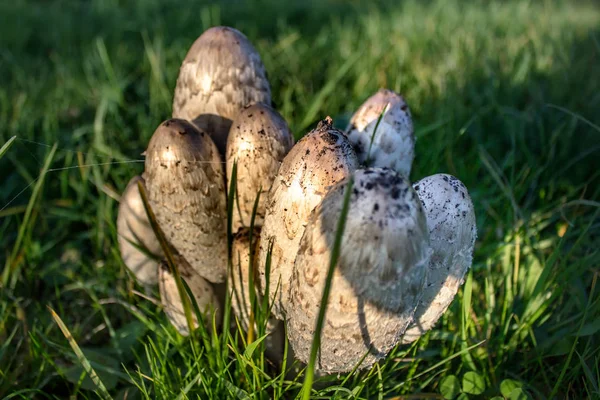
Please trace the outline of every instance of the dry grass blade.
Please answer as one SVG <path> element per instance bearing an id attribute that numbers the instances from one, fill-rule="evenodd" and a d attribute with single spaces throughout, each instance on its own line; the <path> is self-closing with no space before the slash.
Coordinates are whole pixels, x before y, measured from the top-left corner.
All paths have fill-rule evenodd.
<path id="1" fill-rule="evenodd" d="M 98 389 L 100 397 L 106 400 L 111 400 L 112 398 L 106 388 L 89 362 L 79 346 L 62 320 L 52 308 L 48 306 L 48 308 L 54 320 L 59 327 L 75 354 L 84 369 Z"/>
<path id="2" fill-rule="evenodd" d="M 157 221 L 154 213 L 149 203 L 146 191 L 141 181 L 138 181 L 138 187 L 142 201 L 153 230 L 156 236 L 159 241 L 171 273 L 174 277 L 183 308 L 190 335 L 193 337 L 194 327 L 193 317 L 191 304 L 181 278 L 177 264 L 175 263 L 173 254 L 169 245 Z"/>

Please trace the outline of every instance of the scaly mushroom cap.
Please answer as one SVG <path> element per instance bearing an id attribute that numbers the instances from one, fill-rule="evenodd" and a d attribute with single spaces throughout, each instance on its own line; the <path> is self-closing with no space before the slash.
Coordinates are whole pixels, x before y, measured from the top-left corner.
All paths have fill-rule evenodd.
<path id="1" fill-rule="evenodd" d="M 419 199 L 408 181 L 400 174 L 389 169 L 372 168 L 355 172 L 345 229 L 341 244 L 340 255 L 333 277 L 328 306 L 325 317 L 317 368 L 323 372 L 348 372 L 367 354 L 360 368 L 368 367 L 386 355 L 398 342 L 411 321 L 423 288 L 430 254 L 426 221 Z M 348 181 L 335 186 L 312 213 L 301 242 L 291 282 L 290 301 L 286 309 L 289 339 L 297 358 L 303 362 L 308 362 L 332 250 Z"/>
<path id="2" fill-rule="evenodd" d="M 162 256 L 162 250 L 159 242 L 149 222 L 138 188 L 138 181 L 144 184 L 144 180 L 139 176 L 135 176 L 129 182 L 121 198 L 118 211 L 117 224 L 118 242 L 121 256 L 126 266 L 132 271 L 139 282 L 145 286 L 156 285 L 158 277 L 157 261 L 148 255 L 149 253 L 157 257 Z M 148 253 L 141 250 L 140 247 L 146 249 Z"/>
<path id="3" fill-rule="evenodd" d="M 244 228 L 234 236 L 232 247 L 232 278 L 231 282 L 228 286 L 229 294 L 232 298 L 232 307 L 243 329 L 247 332 L 249 325 L 251 310 L 250 285 L 249 281 L 250 259 L 250 231 Z M 268 335 L 265 339 L 265 348 L 266 354 L 269 359 L 277 364 L 282 363 L 285 336 L 285 332 L 282 321 L 273 318 L 267 320 L 266 331 Z M 252 236 L 252 241 L 258 251 L 258 244 L 260 237 L 260 232 L 256 228 Z M 256 296 L 256 301 L 262 304 L 262 297 L 257 289 Z M 255 291 L 258 287 L 259 283 L 257 274 L 255 273 L 254 278 Z M 252 264 L 255 272 L 256 272 L 256 261 Z M 255 333 L 258 329 L 257 324 L 255 323 Z M 257 254 L 252 254 L 255 258 Z"/>
<path id="4" fill-rule="evenodd" d="M 199 310 L 203 315 L 205 325 L 207 329 L 213 326 L 213 313 L 218 324 L 221 319 L 221 307 L 212 287 L 210 283 L 194 272 L 183 258 L 176 256 L 176 261 L 182 279 L 186 282 L 195 298 Z M 171 273 L 168 266 L 164 260 L 159 265 L 159 288 L 161 299 L 165 313 L 171 323 L 177 330 L 180 334 L 185 336 L 189 335 L 189 331 L 182 302 L 177 287 L 175 278 Z M 198 327 L 198 321 L 192 305 L 192 315 L 195 329 Z"/>
<path id="5" fill-rule="evenodd" d="M 414 139 L 412 118 L 407 104 L 401 96 L 390 90 L 380 89 L 377 93 L 365 101 L 353 116 L 346 131 L 349 139 L 355 147 L 360 163 L 375 167 L 388 167 L 409 177 L 414 156 L 415 137 Z M 384 114 L 373 138 L 373 133 L 378 120 L 383 111 Z"/>
<path id="6" fill-rule="evenodd" d="M 221 282 L 225 279 L 227 267 L 226 214 L 225 183 L 222 162 L 216 147 L 210 137 L 185 120 L 172 119 L 164 122 L 158 127 L 151 139 L 146 152 L 145 171 L 144 176 L 146 183 L 150 204 L 155 212 L 158 223 L 173 247 L 180 253 L 197 273 L 211 282 Z"/>
<path id="7" fill-rule="evenodd" d="M 226 157 L 227 175 L 227 181 L 230 182 L 234 163 L 237 159 L 237 197 L 240 207 L 234 206 L 232 227 L 235 233 L 241 226 L 250 226 L 253 208 L 257 194 L 262 188 L 255 220 L 255 226 L 262 226 L 265 212 L 266 198 L 283 159 L 293 145 L 293 138 L 285 121 L 275 110 L 268 106 L 260 103 L 246 108 L 239 113 L 232 126 L 228 136 Z"/>
<path id="8" fill-rule="evenodd" d="M 413 185 L 424 207 L 430 239 L 431 247 L 433 251 L 429 266 L 428 279 L 423 296 L 415 313 L 415 320 L 403 336 L 402 343 L 411 343 L 427 331 L 432 328 L 447 309 L 464 280 L 464 276 L 472 264 L 472 256 L 477 233 L 474 208 L 467 189 L 461 181 L 451 175 L 443 174 L 438 174 L 424 178 Z"/>
<path id="9" fill-rule="evenodd" d="M 311 212 L 321 201 L 331 186 L 348 177 L 358 166 L 358 161 L 352 147 L 342 132 L 332 127 L 332 119 L 327 118 L 298 142 L 284 159 L 269 193 L 265 218 L 261 238 L 258 264 L 261 288 L 266 288 L 266 265 L 269 243 L 273 241 L 269 287 L 270 300 L 273 304 L 273 313 L 278 318 L 283 319 L 283 310 L 289 290 L 289 282 L 301 238 Z"/>
<path id="10" fill-rule="evenodd" d="M 173 117 L 190 120 L 200 128 L 210 134 L 222 155 L 225 154 L 228 133 L 232 122 L 243 107 L 249 104 L 260 102 L 267 104 L 271 103 L 270 89 L 263 64 L 258 53 L 247 38 L 240 32 L 232 28 L 219 26 L 208 29 L 196 40 L 188 52 L 181 66 L 174 94 L 173 107 Z"/>

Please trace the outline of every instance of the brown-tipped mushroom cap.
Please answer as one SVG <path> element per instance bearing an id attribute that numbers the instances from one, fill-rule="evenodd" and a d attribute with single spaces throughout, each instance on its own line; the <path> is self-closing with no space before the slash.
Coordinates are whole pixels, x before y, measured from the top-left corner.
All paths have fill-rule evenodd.
<path id="1" fill-rule="evenodd" d="M 427 284 L 415 314 L 415 320 L 411 325 L 402 338 L 402 343 L 411 343 L 427 331 L 432 328 L 447 309 L 464 280 L 464 276 L 472 264 L 472 256 L 477 233 L 474 209 L 467 189 L 461 181 L 451 175 L 443 174 L 437 174 L 425 178 L 414 184 L 414 188 L 419 196 L 424 208 L 430 237 L 431 248 L 433 253 L 430 261 Z"/>
<path id="2" fill-rule="evenodd" d="M 226 159 L 228 187 L 229 189 L 234 161 L 237 161 L 237 199 L 240 207 L 234 206 L 232 227 L 235 233 L 241 226 L 250 226 L 254 203 L 259 190 L 262 190 L 255 219 L 255 226 L 262 226 L 265 212 L 265 205 L 269 190 L 274 180 L 283 159 L 293 145 L 293 138 L 285 121 L 275 110 L 265 104 L 255 104 L 244 109 L 234 121 L 228 137 Z"/>
<path id="3" fill-rule="evenodd" d="M 317 369 L 324 372 L 348 372 L 367 354 L 360 367 L 365 368 L 382 358 L 398 343 L 402 334 L 410 323 L 423 288 L 430 254 L 426 221 L 419 199 L 407 180 L 400 174 L 389 169 L 374 168 L 356 171 L 339 259 L 334 274 L 322 333 Z M 303 362 L 308 362 L 315 327 L 345 193 L 347 182 L 343 182 L 332 190 L 312 213 L 301 242 L 291 282 L 290 302 L 286 310 L 289 338 L 297 358 Z"/>
<path id="4" fill-rule="evenodd" d="M 309 133 L 298 142 L 284 159 L 269 193 L 266 214 L 262 231 L 258 263 L 261 288 L 266 288 L 266 265 L 269 243 L 273 242 L 269 288 L 270 301 L 273 305 L 273 313 L 278 318 L 283 318 L 283 308 L 287 300 L 290 279 L 299 244 L 311 211 L 320 203 L 330 187 L 348 177 L 358 166 L 356 154 L 344 134 L 332 126 L 332 122 L 329 118 L 319 123 L 318 127 Z"/>
<path id="5" fill-rule="evenodd" d="M 407 104 L 401 96 L 390 90 L 380 88 L 378 92 L 365 101 L 353 116 L 346 131 L 350 141 L 355 146 L 359 160 L 363 164 L 374 167 L 388 167 L 409 177 L 414 156 L 415 137 L 414 139 L 412 118 Z M 375 132 L 375 127 L 383 111 L 383 116 Z"/>
<path id="6" fill-rule="evenodd" d="M 250 266 L 250 231 L 247 229 L 243 229 L 235 235 L 232 245 L 232 271 L 231 282 L 228 286 L 229 293 L 232 298 L 232 307 L 244 331 L 247 331 L 250 323 L 251 305 L 249 274 Z M 283 323 L 275 318 L 269 318 L 266 325 L 266 332 L 268 335 L 265 339 L 265 351 L 268 358 L 273 362 L 277 364 L 281 363 L 283 359 L 283 354 L 285 335 Z M 257 274 L 255 272 L 254 277 L 254 288 L 257 302 L 262 305 L 262 297 L 257 290 L 259 283 Z M 252 236 L 252 241 L 257 251 L 260 237 L 259 229 L 255 229 Z M 254 325 L 255 332 L 259 331 L 256 321 Z M 252 262 L 253 267 L 256 272 L 256 262 Z M 256 253 L 252 254 L 256 259 Z"/>
<path id="7" fill-rule="evenodd" d="M 188 119 L 211 135 L 221 154 L 225 154 L 227 135 L 232 122 L 243 107 L 256 102 L 271 104 L 270 89 L 263 64 L 258 53 L 247 38 L 240 32 L 232 28 L 220 26 L 208 29 L 193 43 L 182 64 L 174 93 L 173 108 L 173 117 Z"/>
<path id="8" fill-rule="evenodd" d="M 147 286 L 156 284 L 158 278 L 157 261 L 151 255 L 159 258 L 162 254 L 162 249 L 149 222 L 138 188 L 138 181 L 144 184 L 144 180 L 139 176 L 135 176 L 129 182 L 121 198 L 118 211 L 117 224 L 118 242 L 121 256 L 125 264 L 133 273 L 140 283 Z M 145 249 L 147 253 L 140 249 Z"/>
<path id="9" fill-rule="evenodd" d="M 150 203 L 156 215 L 158 223 L 173 247 L 181 254 L 196 272 L 211 282 L 221 282 L 225 279 L 227 262 L 225 181 L 221 159 L 215 145 L 209 136 L 184 120 L 172 119 L 164 122 L 157 128 L 151 139 L 146 152 L 145 171 L 144 175 Z"/>
<path id="10" fill-rule="evenodd" d="M 213 315 L 217 324 L 221 321 L 221 307 L 211 284 L 194 272 L 183 258 L 175 256 L 181 277 L 187 284 L 193 294 L 199 310 L 203 315 L 204 322 L 207 329 L 213 326 Z M 172 275 L 166 262 L 162 261 L 159 266 L 159 288 L 161 299 L 165 313 L 171 323 L 181 335 L 187 336 L 189 332 L 187 321 L 185 315 L 183 306 L 176 282 L 175 277 Z M 194 327 L 198 327 L 198 321 L 192 305 L 192 312 Z"/>

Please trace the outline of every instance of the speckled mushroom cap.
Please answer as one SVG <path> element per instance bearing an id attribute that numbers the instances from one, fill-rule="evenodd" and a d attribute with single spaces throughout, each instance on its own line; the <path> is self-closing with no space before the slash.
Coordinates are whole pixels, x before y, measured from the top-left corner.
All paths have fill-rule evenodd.
<path id="1" fill-rule="evenodd" d="M 346 132 L 349 139 L 355 147 L 361 164 L 374 167 L 388 167 L 409 177 L 414 156 L 415 140 L 411 115 L 407 104 L 401 96 L 390 90 L 380 88 L 378 92 L 365 101 L 352 117 Z M 373 138 L 373 133 L 378 120 L 383 111 L 384 114 Z"/>
<path id="2" fill-rule="evenodd" d="M 157 220 L 167 239 L 171 244 L 186 260 L 196 272 L 211 282 L 221 282 L 225 280 L 227 260 L 225 179 L 222 162 L 216 147 L 210 137 L 185 120 L 173 119 L 163 122 L 154 133 L 147 148 L 144 174 L 150 203 L 156 215 Z"/>
<path id="3" fill-rule="evenodd" d="M 239 113 L 232 126 L 228 136 L 226 157 L 228 189 L 229 188 L 234 163 L 237 159 L 237 199 L 240 205 L 234 207 L 232 226 L 235 233 L 241 226 L 250 227 L 253 208 L 257 194 L 262 188 L 255 220 L 255 226 L 262 226 L 265 212 L 265 205 L 269 190 L 276 175 L 283 159 L 293 145 L 293 138 L 285 121 L 276 111 L 267 105 L 258 103 L 247 107 Z"/>
<path id="4" fill-rule="evenodd" d="M 477 233 L 475 215 L 473 205 L 466 187 L 455 177 L 445 174 L 438 174 L 424 178 L 413 185 L 424 207 L 433 252 L 429 266 L 428 280 L 421 300 L 415 314 L 415 320 L 403 336 L 402 343 L 411 343 L 427 331 L 432 328 L 451 303 L 459 288 L 462 284 L 466 273 L 472 264 L 472 256 Z"/>
<path id="5" fill-rule="evenodd" d="M 215 322 L 219 323 L 221 319 L 221 307 L 212 287 L 207 281 L 193 271 L 184 259 L 175 255 L 181 277 L 186 282 L 195 298 L 198 308 L 203 315 L 206 328 L 211 328 L 214 314 Z M 185 336 L 189 335 L 189 330 L 186 319 L 181 298 L 178 291 L 175 278 L 171 273 L 168 266 L 164 260 L 159 265 L 158 269 L 159 273 L 159 289 L 164 311 L 172 325 L 175 327 L 180 334 Z M 194 326 L 198 328 L 198 320 L 192 308 Z"/>
<path id="6" fill-rule="evenodd" d="M 269 193 L 266 213 L 262 230 L 258 264 L 261 288 L 266 288 L 266 264 L 269 242 L 273 243 L 269 289 L 270 300 L 273 304 L 273 314 L 278 318 L 283 319 L 283 309 L 289 290 L 289 282 L 300 241 L 310 213 L 321 201 L 331 186 L 348 177 L 359 165 L 355 152 L 343 133 L 332 126 L 332 120 L 328 118 L 319 123 L 317 127 L 299 140 L 284 159 Z"/>
<path id="7" fill-rule="evenodd" d="M 157 261 L 139 248 L 143 248 L 152 255 L 158 257 L 162 256 L 162 249 L 149 222 L 138 188 L 138 181 L 144 184 L 144 180 L 139 176 L 135 176 L 129 182 L 121 198 L 118 211 L 117 224 L 118 242 L 121 256 L 125 264 L 133 273 L 140 283 L 147 286 L 156 284 L 158 278 Z"/>
<path id="8" fill-rule="evenodd" d="M 356 171 L 339 259 L 334 273 L 321 341 L 317 369 L 324 372 L 346 372 L 354 368 L 368 352 L 360 368 L 368 367 L 386 355 L 398 342 L 411 321 L 423 288 L 430 255 L 427 226 L 422 206 L 410 183 L 400 174 L 389 169 L 372 168 Z M 290 301 L 286 310 L 288 321 L 288 336 L 297 358 L 303 362 L 308 362 L 310 350 L 337 227 L 341 212 L 347 182 L 343 182 L 331 191 L 313 212 L 301 241 L 291 282 Z"/>
<path id="9" fill-rule="evenodd" d="M 211 135 L 221 154 L 225 154 L 228 133 L 232 122 L 243 107 L 249 104 L 260 102 L 267 104 L 271 103 L 270 89 L 263 64 L 258 53 L 247 38 L 240 32 L 232 28 L 220 26 L 208 29 L 193 43 L 181 66 L 174 94 L 173 107 L 173 117 L 186 119 L 194 122 L 198 127 Z"/>

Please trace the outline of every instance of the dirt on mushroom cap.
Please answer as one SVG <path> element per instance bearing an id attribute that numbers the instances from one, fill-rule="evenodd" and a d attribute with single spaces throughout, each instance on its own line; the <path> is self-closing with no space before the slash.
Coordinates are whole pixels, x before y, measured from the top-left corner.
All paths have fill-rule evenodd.
<path id="1" fill-rule="evenodd" d="M 295 145 L 284 159 L 269 193 L 261 239 L 258 264 L 261 289 L 266 287 L 266 261 L 270 242 L 273 242 L 271 269 L 269 288 L 270 301 L 273 302 L 273 312 L 276 317 L 282 319 L 289 289 L 289 283 L 295 258 L 299 247 L 299 243 L 311 211 L 319 204 L 331 186 L 341 181 L 351 174 L 359 166 L 354 150 L 343 133 L 332 126 L 332 122 L 329 118 L 319 123 L 317 128 L 307 134 Z"/>
<path id="2" fill-rule="evenodd" d="M 234 208 L 232 225 L 233 231 L 237 232 L 241 226 L 250 226 L 254 203 L 259 190 L 262 190 L 255 218 L 255 226 L 262 226 L 265 213 L 265 207 L 269 190 L 276 176 L 282 161 L 293 145 L 293 138 L 285 121 L 275 110 L 264 104 L 259 103 L 248 107 L 241 111 L 234 121 L 228 136 L 226 158 L 227 177 L 230 182 L 234 161 L 237 161 L 237 189 L 236 204 Z"/>
<path id="3" fill-rule="evenodd" d="M 403 98 L 395 92 L 385 89 L 380 89 L 377 93 L 366 100 L 359 108 L 352 117 L 346 132 L 351 143 L 355 146 L 359 160 L 363 164 L 374 167 L 388 167 L 409 177 L 414 156 L 415 140 L 412 119 L 408 106 Z M 377 123 L 383 112 L 383 116 L 378 126 Z"/>
<path id="4" fill-rule="evenodd" d="M 181 66 L 174 94 L 173 107 L 173 117 L 188 119 L 211 135 L 221 154 L 225 154 L 228 133 L 232 122 L 243 107 L 249 104 L 260 102 L 271 105 L 271 93 L 264 66 L 258 53 L 247 38 L 236 29 L 221 26 L 208 29 L 193 43 Z"/>
<path id="5" fill-rule="evenodd" d="M 227 260 L 225 180 L 222 161 L 216 147 L 209 136 L 184 120 L 172 119 L 164 122 L 158 127 L 151 139 L 146 152 L 145 170 L 144 174 L 150 203 L 156 215 L 157 220 L 167 239 L 176 250 L 182 255 L 196 272 L 211 282 L 221 282 L 225 280 Z"/>
<path id="6" fill-rule="evenodd" d="M 145 185 L 144 179 L 139 176 L 135 176 L 129 182 L 121 198 L 118 211 L 117 222 L 118 242 L 121 256 L 125 264 L 134 274 L 139 282 L 144 285 L 156 285 L 158 277 L 157 262 L 151 255 L 159 258 L 162 254 L 162 249 L 149 222 L 138 188 L 138 181 Z M 138 246 L 146 250 L 148 254 L 136 246 Z"/>
<path id="7" fill-rule="evenodd" d="M 428 282 L 415 314 L 415 321 L 409 328 L 402 339 L 402 343 L 411 343 L 427 331 L 432 328 L 447 309 L 464 280 L 464 276 L 472 264 L 472 256 L 477 233 L 474 208 L 467 189 L 461 181 L 451 175 L 443 174 L 437 174 L 422 179 L 413 185 L 423 205 L 425 211 L 430 238 L 431 247 L 433 251 L 429 266 Z"/>
<path id="8" fill-rule="evenodd" d="M 317 368 L 325 372 L 346 372 L 354 368 L 366 353 L 361 369 L 367 367 L 386 355 L 399 341 L 402 334 L 410 323 L 422 291 L 430 255 L 426 222 L 419 199 L 407 180 L 393 170 L 374 168 L 356 171 L 339 261 L 335 270 L 323 329 Z M 312 213 L 301 241 L 291 282 L 290 301 L 286 309 L 289 339 L 299 360 L 307 363 L 314 334 L 315 321 L 318 315 L 332 248 L 342 207 L 346 181 L 335 187 Z"/>

